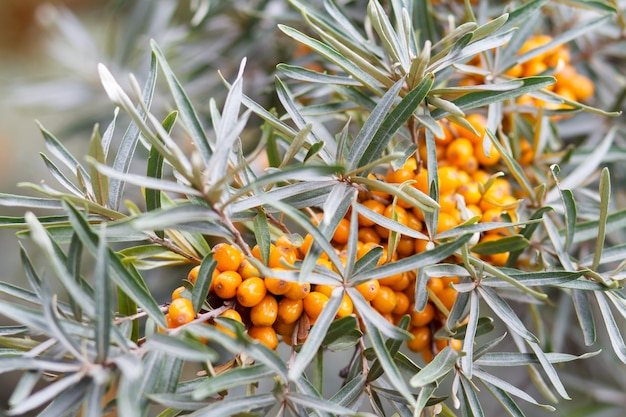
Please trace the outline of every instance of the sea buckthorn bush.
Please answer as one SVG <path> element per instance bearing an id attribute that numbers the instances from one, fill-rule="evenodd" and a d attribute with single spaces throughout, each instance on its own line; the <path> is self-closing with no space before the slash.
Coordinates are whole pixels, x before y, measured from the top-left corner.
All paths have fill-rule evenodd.
<path id="1" fill-rule="evenodd" d="M 103 133 L 95 126 L 85 158 L 76 157 L 48 130 L 41 128 L 50 155 L 43 158 L 57 184 L 23 184 L 36 195 L 0 194 L 0 205 L 26 207 L 23 217 L 1 217 L 2 226 L 19 228 L 21 261 L 30 289 L 3 282 L 0 313 L 17 323 L 0 329 L 0 371 L 23 373 L 11 397 L 9 414 L 18 415 L 38 410 L 42 416 L 97 415 L 145 416 L 308 415 L 452 416 L 529 415 L 568 408 L 571 379 L 562 377 L 572 361 L 588 362 L 601 351 L 626 365 L 626 349 L 621 330 L 626 313 L 623 289 L 625 208 L 620 208 L 621 147 L 620 112 L 625 94 L 615 96 L 618 75 L 602 66 L 620 56 L 601 53 L 623 45 L 624 18 L 616 2 L 471 2 L 441 1 L 290 2 L 289 21 L 276 18 L 275 30 L 292 43 L 288 62 L 276 61 L 272 106 L 261 105 L 246 88 L 247 67 L 255 57 L 243 57 L 237 74 L 221 76 L 226 96 L 221 106 L 207 96 L 199 107 L 157 41 L 150 41 L 151 63 L 146 72 L 122 84 L 103 63 L 97 69 L 105 94 L 130 121 L 123 135 L 116 132 L 117 116 Z M 329 360 L 339 385 L 331 394 L 325 386 Z M 151 108 L 157 95 L 168 102 L 168 111 Z M 168 277 L 157 288 L 150 280 L 155 270 Z M 511 366 L 525 381 L 509 380 Z M 162 78 L 170 92 L 159 91 L 157 80 Z"/>

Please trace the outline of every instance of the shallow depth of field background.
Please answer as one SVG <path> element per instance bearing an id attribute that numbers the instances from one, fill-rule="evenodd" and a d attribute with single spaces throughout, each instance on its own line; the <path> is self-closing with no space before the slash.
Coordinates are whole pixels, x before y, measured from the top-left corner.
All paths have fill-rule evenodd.
<path id="1" fill-rule="evenodd" d="M 123 81 L 131 71 L 141 82 L 147 70 L 150 38 L 155 38 L 168 55 L 184 57 L 173 61 L 173 66 L 196 106 L 202 111 L 208 108 L 208 98 L 221 96 L 225 92 L 216 71 L 221 69 L 227 78 L 233 74 L 243 56 L 249 57 L 244 82 L 245 92 L 266 105 L 273 100 L 271 90 L 274 66 L 289 59 L 295 45 L 278 34 L 270 15 L 248 23 L 246 14 L 227 14 L 203 28 L 202 37 L 185 25 L 193 16 L 186 1 L 60 0 L 53 1 L 21 0 L 1 0 L 0 5 L 0 168 L 0 192 L 18 193 L 17 183 L 22 181 L 39 182 L 49 177 L 38 153 L 45 152 L 42 137 L 34 120 L 38 120 L 80 158 L 87 146 L 93 124 L 99 122 L 102 132 L 113 116 L 113 107 L 101 87 L 95 65 L 102 61 Z M 521 402 L 522 407 L 532 415 L 584 416 L 584 406 L 602 407 L 582 390 L 594 390 L 594 398 L 605 396 L 613 402 L 622 400 L 626 411 L 626 395 L 620 387 L 626 387 L 626 374 L 624 366 L 613 360 L 609 348 L 601 358 L 566 364 L 567 370 L 559 369 L 574 401 L 565 405 L 563 412 L 548 413 Z M 0 271 L 2 280 L 24 285 L 14 231 L 0 229 Z M 148 285 L 154 288 L 157 301 L 166 301 L 173 285 L 166 280 L 174 274 L 176 283 L 183 271 L 154 271 Z M 502 373 L 513 384 L 528 387 L 530 393 L 539 398 L 523 369 L 517 370 L 507 369 Z M 0 416 L 15 382 L 14 378 L 3 376 L 0 380 Z M 330 363 L 327 372 L 329 393 L 340 383 L 335 371 L 344 365 Z M 285 2 L 269 12 L 284 17 L 294 14 Z M 502 411 L 497 404 L 484 404 L 487 416 L 499 416 Z M 1 215 L 22 215 L 21 211 L 1 207 Z M 128 121 L 120 116 L 116 133 L 121 134 Z M 66 34 L 59 30 L 58 21 L 65 22 Z M 581 342 L 577 341 L 573 353 L 579 353 Z M 245 8 L 246 1 L 232 1 Z M 250 29 L 247 36 L 236 31 Z M 568 340 L 561 348 L 569 352 Z M 231 51 L 229 55 L 219 55 L 225 49 Z M 260 48 L 258 39 L 267 39 Z M 347 360 L 346 356 L 338 355 L 339 361 Z M 612 391 L 605 391 L 604 386 L 613 386 Z"/>

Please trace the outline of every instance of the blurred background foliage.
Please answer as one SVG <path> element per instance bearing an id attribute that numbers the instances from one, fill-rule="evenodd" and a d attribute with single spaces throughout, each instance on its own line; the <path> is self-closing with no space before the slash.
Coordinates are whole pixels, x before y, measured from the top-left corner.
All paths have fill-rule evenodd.
<path id="1" fill-rule="evenodd" d="M 102 61 L 119 80 L 127 80 L 127 73 L 134 73 L 142 81 L 149 64 L 149 40 L 154 38 L 164 51 L 198 111 L 207 118 L 210 96 L 220 101 L 226 93 L 218 71 L 227 79 L 233 79 L 242 57 L 248 57 L 245 93 L 268 109 L 278 105 L 272 86 L 277 63 L 309 64 L 314 57 L 302 53 L 275 25 L 279 23 L 299 27 L 299 13 L 284 0 L 179 1 L 123 0 L 3 0 L 0 4 L 0 116 L 0 191 L 15 192 L 18 181 L 38 182 L 48 175 L 37 155 L 44 147 L 35 119 L 39 120 L 78 155 L 84 154 L 94 123 L 106 126 L 112 118 L 113 106 L 103 91 L 95 66 Z M 591 416 L 622 416 L 626 407 L 626 368 L 614 358 L 610 347 L 603 355 L 569 364 L 560 374 L 574 398 L 554 414 L 530 407 L 532 415 Z M 579 71 L 594 80 L 596 91 L 593 106 L 612 111 L 625 111 L 626 83 L 626 31 L 616 22 L 570 42 L 574 63 Z M 559 136 L 564 143 L 591 152 L 607 131 L 607 120 L 600 115 L 587 113 L 559 121 Z M 558 303 L 551 308 L 542 309 L 542 314 L 551 314 L 546 331 L 555 351 L 582 352 L 587 351 L 578 332 L 573 338 L 568 329 L 573 320 L 572 304 Z M 626 207 L 626 143 L 623 117 L 609 121 L 619 128 L 609 160 L 613 181 L 615 210 Z M 557 1 L 546 7 L 540 32 L 558 34 L 585 21 L 585 9 L 561 7 Z M 18 253 L 12 230 L 0 230 L 2 281 L 19 282 L 24 278 L 19 262 L 14 262 Z M 444 23 L 449 13 L 461 19 L 465 13 L 462 3 L 442 0 L 433 13 Z M 340 1 L 354 19 L 362 18 L 366 1 Z M 478 16 L 487 16 L 491 7 L 501 10 L 504 3 L 483 1 L 475 5 Z M 507 379 L 521 388 L 527 376 L 523 369 L 515 376 L 507 368 Z M 484 404 L 487 416 L 501 415 L 499 404 Z M 584 163 L 585 155 L 583 151 L 568 161 L 574 166 Z M 158 92 L 152 109 L 168 109 L 168 103 L 159 101 Z M 626 1 L 607 1 L 622 11 L 626 8 Z M 0 395 L 1 408 L 11 390 L 7 388 Z M 585 1 L 577 0 L 568 3 L 584 6 Z M 3 377 L 2 384 L 12 384 L 12 379 Z M 604 334 L 599 334 L 602 343 L 607 344 Z M 623 232 L 613 238 L 623 238 Z"/>

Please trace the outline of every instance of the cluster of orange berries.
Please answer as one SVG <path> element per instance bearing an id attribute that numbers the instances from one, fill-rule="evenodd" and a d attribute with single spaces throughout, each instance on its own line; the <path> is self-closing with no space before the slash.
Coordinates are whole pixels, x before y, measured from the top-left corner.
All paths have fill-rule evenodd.
<path id="1" fill-rule="evenodd" d="M 575 67 L 571 65 L 569 48 L 562 44 L 554 48 L 537 55 L 524 63 L 516 64 L 504 74 L 511 77 L 529 77 L 539 75 L 553 75 L 557 82 L 546 89 L 552 91 L 560 96 L 573 101 L 583 102 L 593 95 L 595 90 L 593 82 L 588 78 L 576 71 Z M 519 51 L 519 55 L 526 53 L 547 44 L 552 41 L 552 37 L 545 35 L 537 35 L 527 40 Z M 542 100 L 527 94 L 518 99 L 518 104 L 526 104 L 535 107 L 543 106 L 550 109 L 567 108 L 567 105 L 555 103 L 546 103 Z M 483 79 L 473 76 L 462 79 L 459 85 L 473 85 L 481 83 Z M 473 64 L 479 64 L 475 60 Z"/>
<path id="2" fill-rule="evenodd" d="M 213 248 L 214 269 L 208 300 L 211 307 L 220 308 L 220 315 L 243 323 L 249 335 L 275 350 L 280 338 L 289 345 L 302 343 L 329 300 L 334 286 L 292 282 L 269 276 L 263 276 L 238 247 L 223 242 Z M 438 226 L 430 238 L 435 239 L 437 234 L 480 216 L 479 222 L 502 222 L 504 212 L 514 221 L 518 200 L 513 197 L 510 184 L 502 178 L 491 176 L 486 170 L 499 162 L 500 155 L 493 146 L 489 156 L 484 154 L 482 137 L 486 120 L 482 115 L 474 114 L 466 119 L 480 135 L 464 127 L 444 121 L 439 123 L 445 135 L 437 139 L 439 198 Z M 362 283 L 355 287 L 368 303 L 391 323 L 398 323 L 405 314 L 412 316 L 408 331 L 414 336 L 407 344 L 409 349 L 421 353 L 427 361 L 446 345 L 460 349 L 460 340 L 448 338 L 439 340 L 435 336 L 455 303 L 457 292 L 451 285 L 459 282 L 459 277 L 432 277 L 427 284 L 429 301 L 423 311 L 415 311 L 415 272 L 412 271 Z M 384 250 L 379 265 L 428 250 L 429 240 L 400 236 L 392 254 L 387 253 L 390 230 L 359 214 L 356 225 L 352 225 L 348 215 L 341 220 L 332 237 L 332 243 L 340 258 L 344 260 L 351 227 L 358 227 L 357 259 L 378 246 Z M 391 218 L 412 229 L 427 234 L 423 214 L 420 209 L 379 191 L 363 191 L 359 197 L 361 204 L 376 213 Z M 283 270 L 305 257 L 313 242 L 312 235 L 306 235 L 298 247 L 286 236 L 282 236 L 271 246 L 267 266 L 273 270 Z M 377 180 L 393 184 L 408 183 L 427 194 L 429 181 L 426 167 L 416 158 L 409 158 L 402 168 L 395 170 L 389 168 L 385 174 L 371 176 Z M 193 321 L 197 316 L 186 296 L 185 287 L 181 286 L 174 291 L 166 320 L 171 329 Z M 352 301 L 346 292 L 336 317 L 341 318 L 354 314 Z M 480 236 L 480 242 L 499 239 L 510 232 L 503 228 L 497 228 Z M 495 265 L 505 265 L 509 253 L 482 255 L 485 261 Z M 323 253 L 318 262 L 320 266 L 333 270 L 333 265 Z M 189 273 L 188 280 L 194 284 L 200 266 L 196 266 Z M 255 246 L 250 253 L 261 261 L 260 249 Z"/>

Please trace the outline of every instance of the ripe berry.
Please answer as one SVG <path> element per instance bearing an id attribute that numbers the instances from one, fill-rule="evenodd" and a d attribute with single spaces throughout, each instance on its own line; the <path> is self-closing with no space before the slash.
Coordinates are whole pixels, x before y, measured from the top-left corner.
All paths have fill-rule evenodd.
<path id="1" fill-rule="evenodd" d="M 392 289 L 387 286 L 381 285 L 378 293 L 375 298 L 371 302 L 372 305 L 379 313 L 384 314 L 390 313 L 396 308 L 397 302 L 397 298 L 395 293 Z"/>
<path id="2" fill-rule="evenodd" d="M 278 338 L 275 330 L 270 326 L 252 326 L 248 331 L 249 336 L 256 340 L 257 340 L 272 350 L 276 349 L 278 345 Z"/>
<path id="3" fill-rule="evenodd" d="M 226 270 L 228 271 L 223 272 L 216 276 L 213 282 L 213 288 L 217 296 L 223 299 L 229 299 L 235 297 L 237 293 L 237 289 L 242 282 L 241 276 L 237 272 L 230 270 Z"/>
<path id="4" fill-rule="evenodd" d="M 341 318 L 346 317 L 352 314 L 354 309 L 353 307 L 353 303 L 351 299 L 348 295 L 349 294 L 344 293 L 341 303 L 336 315 L 337 318 Z"/>
<path id="5" fill-rule="evenodd" d="M 264 298 L 257 304 L 250 309 L 250 319 L 253 325 L 258 326 L 272 326 L 278 317 L 278 303 L 273 295 L 267 293 Z"/>
<path id="6" fill-rule="evenodd" d="M 304 311 L 306 312 L 310 319 L 314 320 L 319 316 L 329 300 L 327 296 L 319 292 L 314 291 L 309 293 L 304 297 L 303 302 Z"/>
<path id="7" fill-rule="evenodd" d="M 425 307 L 422 311 L 411 311 L 411 325 L 415 327 L 425 326 L 433 320 L 435 316 L 435 308 L 431 303 L 427 303 Z"/>
<path id="8" fill-rule="evenodd" d="M 252 277 L 241 282 L 237 289 L 237 301 L 241 306 L 248 307 L 252 307 L 259 303 L 266 295 L 266 287 L 263 279 L 258 277 Z"/>
<path id="9" fill-rule="evenodd" d="M 186 324 L 190 322 L 195 319 L 195 313 L 191 301 L 185 298 L 179 298 L 174 300 L 173 300 L 169 307 L 168 313 L 173 327 L 178 327 L 182 325 Z"/>
<path id="10" fill-rule="evenodd" d="M 357 291 L 361 294 L 366 301 L 371 301 L 378 295 L 380 288 L 380 283 L 376 280 L 369 280 L 360 284 L 355 287 Z"/>
<path id="11" fill-rule="evenodd" d="M 306 282 L 302 283 L 294 282 L 288 282 L 288 288 L 284 295 L 286 298 L 294 300 L 300 300 L 304 298 L 310 291 L 310 283 Z"/>
<path id="12" fill-rule="evenodd" d="M 287 298 L 282 298 L 278 303 L 278 317 L 280 321 L 286 324 L 290 324 L 295 322 L 299 319 L 302 314 L 304 310 L 303 303 L 302 299 L 298 300 L 294 300 Z"/>
<path id="13" fill-rule="evenodd" d="M 220 314 L 219 317 L 223 317 L 235 320 L 239 322 L 242 322 L 242 318 L 240 314 L 236 310 L 232 309 L 227 309 Z M 216 328 L 233 337 L 235 336 L 235 333 L 230 330 L 227 329 L 223 326 L 219 324 L 216 324 Z"/>
<path id="14" fill-rule="evenodd" d="M 431 337 L 431 333 L 429 328 L 425 326 L 419 327 L 414 327 L 410 332 L 413 337 L 411 340 L 407 341 L 407 347 L 411 350 L 415 352 L 421 352 L 426 350 L 430 347 Z"/>
<path id="15" fill-rule="evenodd" d="M 241 250 L 229 244 L 225 243 L 221 243 L 213 246 L 213 259 L 216 261 L 217 265 L 216 267 L 221 271 L 237 271 L 241 263 L 244 258 L 244 256 Z"/>

